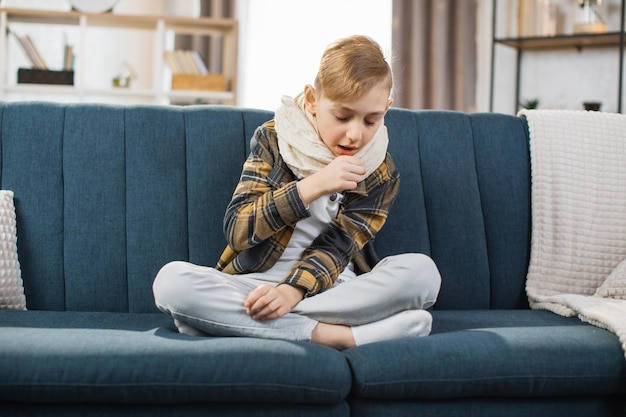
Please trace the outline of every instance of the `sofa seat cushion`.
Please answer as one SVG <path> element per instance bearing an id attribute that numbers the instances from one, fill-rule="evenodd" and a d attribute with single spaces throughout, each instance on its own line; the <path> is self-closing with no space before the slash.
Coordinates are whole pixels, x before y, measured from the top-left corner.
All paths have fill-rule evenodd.
<path id="1" fill-rule="evenodd" d="M 626 363 L 620 343 L 615 335 L 607 331 L 584 323 L 575 318 L 567 318 L 543 311 L 519 310 L 433 311 L 433 334 L 424 338 L 408 338 L 362 346 L 344 352 L 353 371 L 353 395 L 360 398 L 401 400 L 418 399 L 438 400 L 445 399 L 481 397 L 491 398 L 618 395 L 626 392 Z"/>
<path id="2" fill-rule="evenodd" d="M 336 404 L 323 405 L 317 404 L 292 404 L 244 403 L 240 404 L 226 403 L 222 404 L 214 403 L 210 404 L 202 403 L 167 404 L 84 404 L 72 403 L 62 404 L 4 403 L 0 404 L 0 415 L 14 417 L 226 417 L 350 417 L 350 408 L 347 402 Z M 604 417 L 592 414 L 595 417 Z"/>
<path id="3" fill-rule="evenodd" d="M 244 338 L 200 338 L 181 335 L 174 329 L 170 319 L 165 314 L 17 311 L 0 311 L 0 401 L 56 403 L 72 402 L 156 404 L 190 402 L 215 402 L 301 404 L 337 404 L 345 401 L 351 386 L 351 374 L 344 357 L 336 350 L 314 344 Z"/>

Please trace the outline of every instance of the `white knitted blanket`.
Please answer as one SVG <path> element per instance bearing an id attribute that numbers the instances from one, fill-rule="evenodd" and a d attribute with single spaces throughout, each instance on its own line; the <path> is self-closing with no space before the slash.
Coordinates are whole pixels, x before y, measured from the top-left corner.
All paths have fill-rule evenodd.
<path id="1" fill-rule="evenodd" d="M 584 111 L 533 110 L 519 112 L 529 120 L 532 182 L 532 225 L 531 255 L 526 288 L 531 308 L 548 310 L 564 316 L 577 316 L 582 320 L 616 333 L 626 353 L 626 115 Z"/>

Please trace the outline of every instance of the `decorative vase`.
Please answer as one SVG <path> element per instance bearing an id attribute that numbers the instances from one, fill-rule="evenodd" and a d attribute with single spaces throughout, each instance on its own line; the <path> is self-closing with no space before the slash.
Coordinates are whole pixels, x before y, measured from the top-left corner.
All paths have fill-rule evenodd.
<path id="1" fill-rule="evenodd" d="M 200 17 L 200 0 L 165 0 L 164 5 L 164 14 L 166 15 L 188 17 Z"/>
<path id="2" fill-rule="evenodd" d="M 574 34 L 589 33 L 602 33 L 606 32 L 606 25 L 602 18 L 602 0 L 577 0 L 577 11 L 574 26 Z"/>

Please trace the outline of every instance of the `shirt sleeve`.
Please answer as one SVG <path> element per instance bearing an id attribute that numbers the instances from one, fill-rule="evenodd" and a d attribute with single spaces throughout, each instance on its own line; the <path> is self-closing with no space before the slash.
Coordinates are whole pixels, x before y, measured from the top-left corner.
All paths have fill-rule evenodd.
<path id="1" fill-rule="evenodd" d="M 264 129 L 260 128 L 255 133 L 255 147 L 244 164 L 240 180 L 235 190 L 233 197 L 226 210 L 224 221 L 224 232 L 229 245 L 236 251 L 240 252 L 253 247 L 265 241 L 287 226 L 294 226 L 298 220 L 310 216 L 301 200 L 297 188 L 296 183 L 280 164 L 275 164 L 276 156 L 269 145 Z"/>

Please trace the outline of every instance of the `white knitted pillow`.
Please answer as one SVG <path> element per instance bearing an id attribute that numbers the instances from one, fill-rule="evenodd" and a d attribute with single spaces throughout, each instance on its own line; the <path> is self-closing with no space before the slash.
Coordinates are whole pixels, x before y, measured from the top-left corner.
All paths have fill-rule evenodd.
<path id="1" fill-rule="evenodd" d="M 17 253 L 17 235 L 16 218 L 12 191 L 4 190 L 0 190 L 0 309 L 11 309 L 26 310 L 26 304 L 20 266 Z"/>

